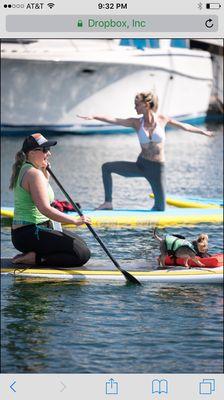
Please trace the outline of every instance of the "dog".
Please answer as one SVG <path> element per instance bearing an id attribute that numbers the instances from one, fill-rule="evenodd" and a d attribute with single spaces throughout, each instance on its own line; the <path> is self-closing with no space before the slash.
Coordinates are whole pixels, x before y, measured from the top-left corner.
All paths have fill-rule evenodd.
<path id="1" fill-rule="evenodd" d="M 179 235 L 167 235 L 162 239 L 156 232 L 156 227 L 153 232 L 153 237 L 160 242 L 160 255 L 158 258 L 158 266 L 166 269 L 165 262 L 165 257 L 168 255 L 174 258 L 174 264 L 176 258 L 184 258 L 184 265 L 186 268 L 190 268 L 188 262 L 191 258 L 197 265 L 201 267 L 205 265 L 195 256 L 202 254 L 207 254 L 208 244 L 208 236 L 205 234 L 200 234 L 197 239 L 194 243 L 192 243 L 184 238 L 183 236 Z"/>
<path id="2" fill-rule="evenodd" d="M 212 255 L 208 253 L 208 235 L 203 233 L 198 236 L 197 240 L 192 242 L 194 246 L 198 256 L 202 258 L 206 258 L 211 256 Z"/>

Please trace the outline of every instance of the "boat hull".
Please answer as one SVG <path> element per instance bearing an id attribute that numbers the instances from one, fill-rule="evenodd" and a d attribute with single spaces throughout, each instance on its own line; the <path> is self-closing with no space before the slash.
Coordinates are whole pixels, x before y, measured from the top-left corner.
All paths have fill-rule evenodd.
<path id="1" fill-rule="evenodd" d="M 40 128 L 52 132 L 74 132 L 79 133 L 110 132 L 114 130 L 118 130 L 118 126 L 109 126 L 99 121 L 83 121 L 75 115 L 85 115 L 87 110 L 90 115 L 100 111 L 100 114 L 111 114 L 111 109 L 116 117 L 126 117 L 133 114 L 134 109 L 133 100 L 136 94 L 149 88 L 156 90 L 160 100 L 160 112 L 182 120 L 192 118 L 201 120 L 206 116 L 212 84 L 212 64 L 208 53 L 179 48 L 135 50 L 127 49 L 121 47 L 112 51 L 99 50 L 87 51 L 81 47 L 78 52 L 73 46 L 63 54 L 62 44 L 59 40 L 54 48 L 48 41 L 40 40 L 36 43 L 25 45 L 4 45 L 4 51 L 2 55 L 2 118 L 3 134 L 13 134 Z M 200 97 L 194 94 L 200 92 Z"/>

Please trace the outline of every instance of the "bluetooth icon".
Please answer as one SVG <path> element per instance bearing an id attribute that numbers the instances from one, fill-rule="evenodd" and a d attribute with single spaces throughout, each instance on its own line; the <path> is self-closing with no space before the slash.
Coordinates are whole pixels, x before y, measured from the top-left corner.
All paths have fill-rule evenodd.
<path id="1" fill-rule="evenodd" d="M 202 10 L 203 6 L 202 2 L 200 2 L 198 3 L 198 7 L 201 11 Z"/>

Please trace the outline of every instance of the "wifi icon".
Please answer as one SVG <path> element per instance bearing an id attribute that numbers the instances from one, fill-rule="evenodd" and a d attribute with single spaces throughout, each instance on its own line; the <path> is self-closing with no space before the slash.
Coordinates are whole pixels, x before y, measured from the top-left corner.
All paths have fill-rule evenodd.
<path id="1" fill-rule="evenodd" d="M 53 8 L 55 4 L 53 3 L 48 3 L 47 5 L 51 10 Z"/>

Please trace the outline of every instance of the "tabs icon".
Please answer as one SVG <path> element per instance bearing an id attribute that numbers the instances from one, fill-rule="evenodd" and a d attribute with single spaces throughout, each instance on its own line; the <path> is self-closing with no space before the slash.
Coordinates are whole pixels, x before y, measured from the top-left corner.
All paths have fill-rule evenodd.
<path id="1" fill-rule="evenodd" d="M 156 393 L 160 394 L 163 393 L 168 394 L 168 381 L 166 379 L 162 379 L 160 380 L 156 379 L 152 381 L 152 394 Z"/>
<path id="2" fill-rule="evenodd" d="M 114 395 L 118 395 L 118 382 L 117 382 L 113 379 L 111 378 L 110 380 L 106 382 L 106 393 L 107 395 L 111 394 Z"/>
<path id="3" fill-rule="evenodd" d="M 215 393 L 215 379 L 203 379 L 199 384 L 199 394 L 204 395 L 204 394 L 209 395 L 213 394 L 214 391 Z"/>

